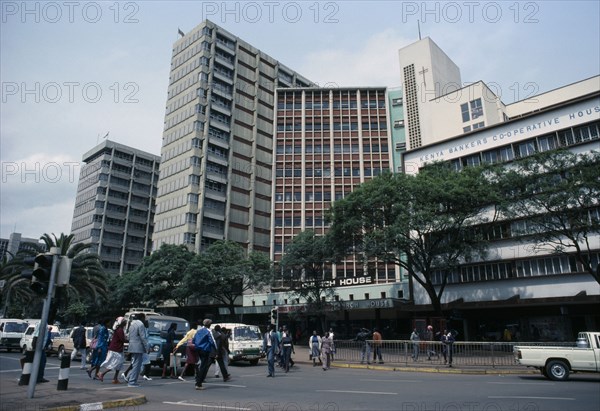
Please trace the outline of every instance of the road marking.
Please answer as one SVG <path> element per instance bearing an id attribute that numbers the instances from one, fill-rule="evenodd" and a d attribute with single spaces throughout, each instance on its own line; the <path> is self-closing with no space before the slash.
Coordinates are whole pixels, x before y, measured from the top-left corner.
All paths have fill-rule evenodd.
<path id="1" fill-rule="evenodd" d="M 421 383 L 424 381 L 422 380 L 408 380 L 400 379 L 396 380 L 388 379 L 361 379 L 359 381 L 381 382 L 404 382 L 417 383 Z"/>
<path id="2" fill-rule="evenodd" d="M 550 382 L 532 382 L 528 383 L 518 382 L 487 382 L 487 384 L 507 385 L 554 385 L 554 383 Z"/>
<path id="3" fill-rule="evenodd" d="M 385 395 L 398 395 L 398 393 L 392 392 L 384 392 L 364 391 L 359 391 L 339 390 L 316 390 L 316 392 L 321 392 L 340 393 L 361 394 Z"/>
<path id="4" fill-rule="evenodd" d="M 241 408 L 238 406 L 235 407 L 225 406 L 221 404 L 214 403 L 202 404 L 191 403 L 183 401 L 177 402 L 166 402 L 166 401 L 162 403 L 164 404 L 182 406 L 189 406 L 205 408 L 216 409 L 230 409 L 234 410 L 247 411 L 254 410 L 254 408 Z"/>
<path id="5" fill-rule="evenodd" d="M 556 400 L 571 401 L 575 401 L 576 399 L 575 398 L 561 397 L 548 397 L 526 396 L 488 396 L 489 399 L 522 399 L 543 400 Z"/>
<path id="6" fill-rule="evenodd" d="M 247 388 L 247 386 L 243 385 L 229 384 L 225 383 L 219 384 L 221 383 L 207 383 L 205 380 L 204 384 L 206 385 L 215 386 L 232 387 L 243 388 Z"/>

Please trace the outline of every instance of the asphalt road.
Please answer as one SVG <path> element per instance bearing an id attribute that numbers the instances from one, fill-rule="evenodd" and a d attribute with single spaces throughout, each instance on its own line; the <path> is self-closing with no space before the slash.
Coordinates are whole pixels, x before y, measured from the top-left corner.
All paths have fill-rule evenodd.
<path id="1" fill-rule="evenodd" d="M 576 410 L 587 411 L 600 409 L 600 374 L 574 374 L 567 382 L 552 382 L 539 375 L 479 375 L 388 371 L 345 368 L 333 368 L 327 371 L 307 364 L 299 364 L 286 374 L 277 369 L 275 378 L 267 378 L 266 365 L 262 362 L 258 366 L 240 365 L 231 367 L 232 380 L 226 383 L 214 377 L 212 369 L 202 391 L 195 391 L 193 377 L 188 377 L 186 382 L 160 378 L 160 370 L 154 369 L 153 381 L 139 381 L 143 386 L 135 390 L 145 395 L 148 402 L 141 406 L 119 408 L 143 411 L 157 410 L 246 411 L 320 411 L 389 410 L 398 411 L 501 411 Z M 120 385 L 114 385 L 90 380 L 76 361 L 71 369 L 70 378 L 74 383 L 92 385 L 102 391 L 128 389 Z M 16 353 L 8 354 L 3 352 L 0 356 L 0 373 L 14 367 Z M 56 357 L 49 357 L 45 376 L 56 379 L 59 366 Z"/>

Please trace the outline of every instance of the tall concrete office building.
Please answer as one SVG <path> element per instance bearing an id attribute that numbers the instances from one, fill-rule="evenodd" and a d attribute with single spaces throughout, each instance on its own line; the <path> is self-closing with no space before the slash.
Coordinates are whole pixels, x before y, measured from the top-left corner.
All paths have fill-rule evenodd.
<path id="1" fill-rule="evenodd" d="M 81 169 L 71 231 L 74 236 L 74 243 L 92 243 L 90 251 L 97 253 L 100 257 L 103 267 L 108 273 L 119 274 L 134 270 L 151 251 L 152 224 L 154 216 L 156 189 L 160 159 L 158 156 L 108 140 L 106 140 L 83 155 L 84 165 Z"/>
<path id="2" fill-rule="evenodd" d="M 312 83 L 256 48 L 209 21 L 204 21 L 174 43 L 164 127 L 152 249 L 157 250 L 162 244 L 185 244 L 192 250 L 199 252 L 217 240 L 225 239 L 237 242 L 252 250 L 270 252 L 271 194 L 273 158 L 273 118 L 276 87 L 308 87 Z"/>

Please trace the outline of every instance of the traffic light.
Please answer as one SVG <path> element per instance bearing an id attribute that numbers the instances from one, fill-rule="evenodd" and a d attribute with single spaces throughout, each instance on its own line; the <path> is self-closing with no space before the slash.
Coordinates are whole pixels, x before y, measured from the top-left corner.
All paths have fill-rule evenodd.
<path id="1" fill-rule="evenodd" d="M 277 307 L 274 307 L 271 311 L 271 324 L 277 324 L 278 316 L 278 311 Z"/>
<path id="2" fill-rule="evenodd" d="M 72 260 L 66 256 L 61 256 L 59 262 L 57 270 L 56 281 L 56 286 L 59 287 L 65 286 L 69 284 L 70 276 L 71 272 Z"/>
<path id="3" fill-rule="evenodd" d="M 21 272 L 21 277 L 27 279 L 31 280 L 30 288 L 37 294 L 41 296 L 47 295 L 51 273 L 52 264 L 53 258 L 53 254 L 39 254 L 35 257 L 26 257 L 23 261 L 24 265 L 33 267 L 30 269 L 26 269 Z"/>

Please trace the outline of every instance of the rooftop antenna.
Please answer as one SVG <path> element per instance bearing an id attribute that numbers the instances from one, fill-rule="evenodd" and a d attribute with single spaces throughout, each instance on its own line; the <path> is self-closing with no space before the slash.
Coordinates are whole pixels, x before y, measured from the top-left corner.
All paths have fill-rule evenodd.
<path id="1" fill-rule="evenodd" d="M 421 40 L 421 33 L 420 26 L 420 22 L 421 21 L 417 20 L 418 26 L 418 30 L 419 40 Z"/>

